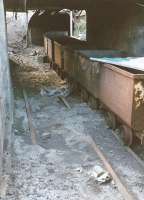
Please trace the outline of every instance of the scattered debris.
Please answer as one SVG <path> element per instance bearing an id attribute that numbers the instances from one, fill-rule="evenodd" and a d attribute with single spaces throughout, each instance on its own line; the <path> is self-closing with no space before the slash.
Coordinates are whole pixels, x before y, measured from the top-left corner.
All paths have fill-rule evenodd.
<path id="1" fill-rule="evenodd" d="M 56 86 L 60 87 L 60 86 L 64 85 L 64 81 L 61 80 L 59 76 L 55 72 L 50 69 L 50 65 L 47 63 L 39 63 L 37 56 L 29 56 L 31 52 L 32 52 L 36 51 L 40 56 L 42 58 L 44 54 L 44 48 L 40 47 L 32 47 L 30 48 L 25 50 L 19 54 L 17 54 L 9 53 L 10 60 L 12 61 L 12 69 L 13 67 L 12 75 L 14 78 L 14 85 L 23 85 L 24 88 L 28 87 L 27 86 L 32 89 L 36 89 L 40 92 L 41 88 L 46 88 L 50 86 Z"/>
<path id="2" fill-rule="evenodd" d="M 137 199 L 135 194 L 133 192 L 129 191 L 129 190 L 126 186 L 121 180 L 119 176 L 115 171 L 112 166 L 107 159 L 107 158 L 103 153 L 99 147 L 93 140 L 90 136 L 87 136 L 87 141 L 92 147 L 103 163 L 105 167 L 111 175 L 113 179 L 117 185 L 117 187 L 120 192 L 126 200 L 128 199 L 131 200 Z"/>
<path id="3" fill-rule="evenodd" d="M 114 181 L 113 179 L 111 182 L 111 183 L 116 190 L 117 186 L 115 182 Z"/>
<path id="4" fill-rule="evenodd" d="M 38 53 L 34 50 L 31 54 L 30 52 L 30 56 L 36 56 L 37 54 Z"/>
<path id="5" fill-rule="evenodd" d="M 81 167 L 79 167 L 74 170 L 80 173 L 84 172 L 83 171 L 83 168 Z"/>
<path id="6" fill-rule="evenodd" d="M 95 166 L 89 171 L 88 170 L 88 175 L 89 175 L 95 179 L 95 180 L 101 184 L 110 182 L 111 181 L 111 177 L 109 173 L 99 166 L 97 165 Z"/>
<path id="7" fill-rule="evenodd" d="M 64 85 L 60 87 L 46 87 L 48 88 L 44 87 L 42 88 L 40 94 L 43 96 L 48 95 L 46 96 L 52 97 L 50 96 L 60 97 L 61 96 L 66 97 L 70 95 L 70 90 L 67 85 Z"/>
<path id="8" fill-rule="evenodd" d="M 44 133 L 43 133 L 41 137 L 44 139 L 50 139 L 52 135 L 50 134 L 52 133 L 46 132 Z"/>

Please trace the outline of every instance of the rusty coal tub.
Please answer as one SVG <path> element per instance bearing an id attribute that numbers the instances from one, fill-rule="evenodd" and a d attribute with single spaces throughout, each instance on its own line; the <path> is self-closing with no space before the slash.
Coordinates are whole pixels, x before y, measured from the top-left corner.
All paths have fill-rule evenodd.
<path id="1" fill-rule="evenodd" d="M 64 65 L 64 49 L 66 46 L 70 46 L 72 48 L 77 48 L 81 46 L 85 46 L 87 43 L 84 41 L 82 41 L 78 39 L 70 37 L 67 37 L 63 38 L 57 38 L 54 42 L 54 63 L 56 64 L 58 68 L 63 69 Z"/>
<path id="2" fill-rule="evenodd" d="M 90 93 L 93 97 L 98 98 L 99 98 L 99 69 L 100 63 L 95 61 L 93 61 L 89 58 L 94 57 L 102 57 L 106 56 L 115 57 L 122 54 L 121 53 L 120 51 L 112 50 L 93 50 L 97 47 L 90 45 L 85 45 L 82 47 L 81 45 L 80 48 L 84 50 L 76 50 L 71 48 L 65 47 L 64 50 L 64 72 L 66 75 L 67 76 L 77 82 Z"/>
<path id="3" fill-rule="evenodd" d="M 110 116 L 114 121 L 117 120 L 122 124 L 121 128 L 124 138 L 125 142 L 129 145 L 131 145 L 133 141 L 133 137 L 134 135 L 138 137 L 141 141 L 143 144 L 144 136 L 144 72 L 138 70 L 117 66 L 102 63 L 100 68 L 100 72 L 99 93 L 99 98 L 103 104 L 107 107 L 110 112 Z"/>
<path id="4" fill-rule="evenodd" d="M 56 32 L 48 32 L 50 33 L 45 33 L 44 36 L 44 48 L 46 53 L 48 57 L 49 62 L 53 64 L 54 62 L 54 42 L 56 39 L 60 39 L 63 40 L 69 36 L 65 36 L 64 34 L 59 34 L 59 31 L 58 33 Z"/>
<path id="5" fill-rule="evenodd" d="M 137 136 L 143 143 L 144 137 L 144 72 L 135 69 L 131 69 L 127 67 L 106 64 L 102 62 L 91 59 L 93 57 L 101 58 L 104 57 L 118 57 L 122 58 L 124 52 L 118 51 L 114 51 L 90 50 L 85 50 L 77 51 L 65 49 L 64 54 L 64 71 L 68 77 L 70 77 L 74 82 L 78 82 L 87 92 L 95 98 L 100 100 L 100 101 L 107 112 L 109 117 L 113 124 L 113 128 L 115 127 L 117 122 L 119 122 L 124 138 L 125 142 L 129 145 L 131 145 L 133 141 L 133 136 Z"/>

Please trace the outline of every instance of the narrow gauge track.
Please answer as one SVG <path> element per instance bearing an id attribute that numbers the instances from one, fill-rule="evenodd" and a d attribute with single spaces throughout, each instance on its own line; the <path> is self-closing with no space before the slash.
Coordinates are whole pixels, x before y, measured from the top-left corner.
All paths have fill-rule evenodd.
<path id="1" fill-rule="evenodd" d="M 136 145 L 134 145 L 130 148 L 132 152 L 133 150 L 134 154 L 136 154 L 142 162 L 144 167 L 144 145 L 134 144 Z"/>
<path id="2" fill-rule="evenodd" d="M 122 180 L 121 179 L 119 175 L 115 172 L 115 170 L 110 163 L 104 154 L 101 150 L 95 143 L 90 136 L 89 138 L 88 136 L 88 141 L 89 143 L 92 147 L 103 163 L 108 172 L 110 173 L 117 186 L 119 191 L 122 195 L 125 200 L 136 200 L 138 199 L 136 195 L 133 192 L 129 191 L 129 190 Z"/>
<path id="3" fill-rule="evenodd" d="M 144 168 L 144 144 L 140 144 L 140 140 L 137 140 L 139 139 L 135 137 L 135 140 L 132 140 L 133 145 L 129 145 L 128 140 L 129 142 L 129 137 L 128 139 L 126 134 L 125 136 L 122 130 L 120 130 L 121 126 L 119 126 L 118 121 L 116 119 L 115 115 L 111 112 L 106 109 L 100 101 L 95 109 L 102 109 L 104 113 L 104 117 L 106 121 L 108 127 L 111 129 L 113 134 L 118 141 L 123 147 L 124 148 L 135 158 L 140 165 Z M 88 96 L 87 92 L 81 89 L 81 91 L 82 99 L 87 102 Z M 119 135 L 115 133 L 116 128 L 117 129 L 119 129 L 122 138 L 119 137 Z M 92 106 L 91 107 L 92 109 Z"/>
<path id="4" fill-rule="evenodd" d="M 142 159 L 142 158 L 136 150 L 136 146 L 132 146 L 130 147 L 126 145 L 125 146 L 122 140 L 121 140 L 119 136 L 115 133 L 114 132 L 113 130 L 113 134 L 114 136 L 118 141 L 122 146 L 123 144 L 123 148 L 125 148 L 137 161 L 144 169 L 144 159 Z M 144 157 L 144 148 L 141 144 L 141 147 L 139 144 L 138 148 L 139 146 L 139 152 L 142 152 Z"/>
<path id="5" fill-rule="evenodd" d="M 85 138 L 85 142 L 86 142 L 90 145 L 97 155 L 102 162 L 105 168 L 109 173 L 114 181 L 119 191 L 125 200 L 136 200 L 140 199 L 136 196 L 136 194 L 129 190 L 129 189 L 119 175 L 118 175 L 113 167 L 110 162 L 102 151 L 100 147 L 95 143 L 91 136 L 86 136 Z M 34 126 L 32 116 L 31 107 L 30 103 L 28 99 L 28 94 L 27 96 L 26 90 L 23 89 L 23 95 L 25 103 L 25 107 L 27 114 L 29 129 L 30 133 L 31 141 L 33 145 L 36 144 L 36 129 Z M 124 146 L 127 150 L 137 161 L 143 167 L 144 167 L 144 163 L 130 147 Z M 121 144 L 122 142 L 119 137 L 115 134 L 113 133 L 114 135 Z"/>

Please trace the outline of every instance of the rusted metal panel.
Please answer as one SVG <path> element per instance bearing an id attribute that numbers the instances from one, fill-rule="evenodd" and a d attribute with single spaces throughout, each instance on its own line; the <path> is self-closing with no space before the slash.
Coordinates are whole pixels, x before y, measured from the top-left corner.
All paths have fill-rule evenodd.
<path id="1" fill-rule="evenodd" d="M 87 49 L 88 47 L 88 43 L 85 41 L 80 40 L 75 38 L 70 37 L 64 34 L 66 33 L 62 32 L 64 33 L 57 32 L 54 32 L 50 33 L 46 33 L 44 36 L 44 43 L 45 51 L 47 52 L 50 63 L 51 61 L 57 65 L 57 67 L 62 68 L 63 66 L 63 58 L 64 48 L 67 47 L 69 49 Z"/>
<path id="2" fill-rule="evenodd" d="M 48 36 L 44 35 L 44 49 L 46 54 L 48 54 L 48 50 L 47 37 Z"/>
<path id="3" fill-rule="evenodd" d="M 144 75 L 143 73 L 143 78 L 141 74 L 137 74 L 134 81 L 133 96 L 134 94 L 133 101 L 133 110 L 132 125 L 135 130 L 138 131 L 144 130 Z"/>
<path id="4" fill-rule="evenodd" d="M 74 78 L 75 77 L 74 70 L 76 70 L 77 67 L 75 66 L 77 66 L 76 61 L 76 55 L 73 50 L 67 49 L 69 48 L 64 48 L 64 70 L 63 68 L 65 74 L 66 73 L 69 77 L 73 78 L 72 77 Z"/>
<path id="5" fill-rule="evenodd" d="M 133 91 L 134 79 L 131 75 L 131 74 L 123 70 L 113 66 L 105 64 L 102 64 L 102 66 L 100 72 L 100 95 L 99 97 L 100 99 L 104 104 L 106 106 L 113 112 L 125 123 L 130 127 L 132 126 L 132 116 L 133 96 Z"/>
<path id="6" fill-rule="evenodd" d="M 66 47 L 70 47 L 76 49 L 80 47 L 81 45 L 85 45 L 87 43 L 85 42 L 75 38 L 68 37 L 64 37 L 62 38 L 57 38 L 54 42 L 54 48 L 53 46 L 54 52 L 54 57 L 55 63 L 59 68 L 63 68 L 64 64 L 64 48 Z"/>
<path id="7" fill-rule="evenodd" d="M 77 67 L 75 71 L 75 76 L 77 80 L 90 94 L 96 98 L 100 97 L 99 96 L 99 68 L 100 66 L 98 62 L 93 62 L 89 60 L 85 57 L 81 55 L 77 55 L 79 56 L 76 58 Z M 76 75 L 77 73 L 77 77 Z"/>
<path id="8" fill-rule="evenodd" d="M 73 71 L 77 70 L 77 67 L 75 66 L 79 65 L 78 63 L 78 59 L 77 55 L 79 55 L 78 52 L 78 51 L 82 50 L 87 49 L 89 48 L 89 44 L 85 41 L 81 41 L 81 42 L 74 43 L 70 45 L 68 45 L 64 47 L 63 48 L 64 54 L 63 52 L 64 56 L 64 72 L 68 74 L 67 75 L 69 74 L 71 77 L 75 75 L 72 73 L 76 73 L 75 74 L 77 73 Z M 93 48 L 95 48 L 94 46 Z"/>
<path id="9" fill-rule="evenodd" d="M 53 57 L 52 56 L 52 39 L 50 39 L 47 35 L 46 33 L 44 36 L 44 45 L 45 53 L 47 54 L 49 61 L 52 61 Z"/>
<path id="10" fill-rule="evenodd" d="M 118 51 L 108 50 L 94 50 L 96 47 L 94 45 L 84 44 L 86 45 L 81 45 L 79 46 L 81 50 L 74 51 L 72 48 L 65 48 L 64 53 L 64 72 L 72 78 L 78 82 L 90 93 L 95 97 L 98 98 L 99 89 L 99 62 L 94 62 L 90 60 L 91 57 L 96 56 L 100 57 L 103 56 L 113 56 L 113 57 L 118 55 L 122 52 Z"/>
<path id="11" fill-rule="evenodd" d="M 93 96 L 96 98 L 98 98 L 99 94 L 99 63 L 90 61 L 88 58 L 81 54 L 77 52 L 73 53 L 75 52 L 69 50 L 65 50 L 64 53 L 64 73 L 65 73 L 71 78 L 77 82 L 83 87 Z"/>
<path id="12" fill-rule="evenodd" d="M 51 33 L 46 33 L 44 36 L 44 41 L 45 45 L 44 43 L 45 52 L 47 47 L 47 53 L 49 61 L 54 63 L 55 58 L 54 55 L 54 47 L 55 49 L 54 42 L 57 40 L 65 40 L 63 39 L 67 36 L 61 35 L 59 35 L 59 32 L 49 32 Z"/>
<path id="13" fill-rule="evenodd" d="M 54 52 L 54 61 L 56 65 L 60 68 L 64 67 L 63 66 L 63 48 L 62 44 L 59 43 L 61 42 L 58 42 L 54 41 L 54 48 L 53 46 Z"/>
<path id="14" fill-rule="evenodd" d="M 48 57 L 49 61 L 54 61 L 54 55 L 53 50 L 54 52 L 53 48 L 54 44 L 53 46 L 53 39 L 47 38 L 47 45 Z"/>
<path id="15" fill-rule="evenodd" d="M 99 97 L 104 104 L 113 112 L 123 121 L 123 123 L 127 125 L 135 131 L 133 132 L 140 132 L 140 134 L 143 134 L 144 128 L 144 77 L 144 73 L 142 72 L 138 74 L 137 71 L 128 70 L 127 72 L 126 70 L 107 64 L 103 64 L 100 71 L 100 97 Z"/>

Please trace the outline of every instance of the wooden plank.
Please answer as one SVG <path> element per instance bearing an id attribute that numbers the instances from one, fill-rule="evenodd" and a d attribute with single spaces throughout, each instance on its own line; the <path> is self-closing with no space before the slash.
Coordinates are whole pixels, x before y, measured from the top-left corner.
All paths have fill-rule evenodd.
<path id="1" fill-rule="evenodd" d="M 64 104 L 68 109 L 72 109 L 71 108 L 69 104 L 65 98 L 66 97 L 60 96 L 57 97 L 64 103 Z"/>
<path id="2" fill-rule="evenodd" d="M 28 100 L 27 94 L 25 90 L 23 88 L 23 94 L 25 102 L 26 111 L 28 119 L 29 129 L 31 136 L 32 145 L 33 143 L 34 145 L 37 144 L 36 137 L 36 130 L 33 124 L 32 119 L 32 115 L 31 106 Z"/>

